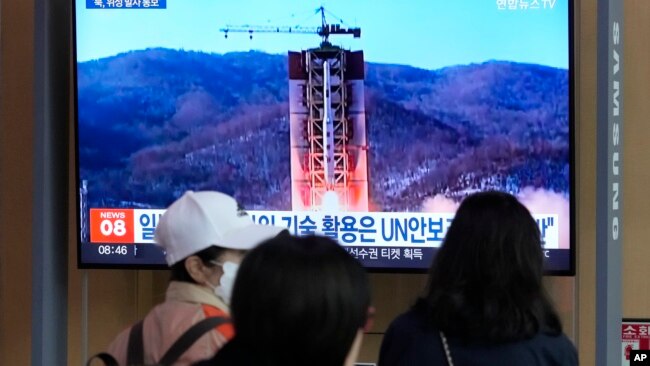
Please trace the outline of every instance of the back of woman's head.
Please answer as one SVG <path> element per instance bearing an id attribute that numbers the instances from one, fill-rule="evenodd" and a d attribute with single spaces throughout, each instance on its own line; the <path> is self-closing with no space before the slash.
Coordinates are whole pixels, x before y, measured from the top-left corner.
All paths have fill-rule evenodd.
<path id="1" fill-rule="evenodd" d="M 540 331 L 552 334 L 561 333 L 560 322 L 542 286 L 543 258 L 539 229 L 529 211 L 514 196 L 498 192 L 485 192 L 469 196 L 461 204 L 431 267 L 428 292 L 415 306 L 425 312 L 435 326 L 449 334 L 457 336 L 466 341 L 497 343 L 520 340 L 532 337 Z"/>
<path id="2" fill-rule="evenodd" d="M 365 271 L 356 260 L 334 241 L 321 237 L 297 237 L 285 235 L 267 241 L 249 253 L 242 263 L 235 284 L 232 301 L 232 313 L 238 342 L 272 364 L 293 365 L 299 364 L 322 365 L 342 365 L 360 328 L 365 324 L 370 301 L 370 289 Z"/>

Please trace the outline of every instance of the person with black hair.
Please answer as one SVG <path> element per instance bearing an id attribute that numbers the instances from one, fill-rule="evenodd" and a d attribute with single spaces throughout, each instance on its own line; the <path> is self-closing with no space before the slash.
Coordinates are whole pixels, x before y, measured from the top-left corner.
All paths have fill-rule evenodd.
<path id="1" fill-rule="evenodd" d="M 171 280 L 166 293 L 166 300 L 152 309 L 142 322 L 123 331 L 109 346 L 108 351 L 119 365 L 157 365 L 162 364 L 187 365 L 212 356 L 234 335 L 233 327 L 229 317 L 229 306 L 232 289 L 239 264 L 247 251 L 263 241 L 280 234 L 284 229 L 270 226 L 256 225 L 232 197 L 218 192 L 193 192 L 189 191 L 171 205 L 162 216 L 155 232 L 155 241 L 165 252 L 165 258 L 171 269 Z M 183 342 L 178 340 L 192 333 L 197 339 Z M 133 342 L 140 342 L 135 347 Z"/>
<path id="2" fill-rule="evenodd" d="M 560 321 L 542 285 L 543 259 L 539 228 L 529 211 L 513 195 L 497 192 L 485 192 L 468 196 L 461 204 L 430 269 L 428 286 L 425 293 L 410 310 L 393 321 L 386 333 L 381 347 L 379 361 L 379 366 L 408 365 L 452 365 L 456 366 L 511 365 L 541 366 L 546 365 L 578 365 L 576 348 L 563 333 Z"/>
<path id="3" fill-rule="evenodd" d="M 296 365 L 325 366 L 344 366 L 353 365 L 360 349 L 363 333 L 371 313 L 369 281 L 363 267 L 339 245 L 329 238 L 313 236 L 307 237 L 284 236 L 269 240 L 251 251 L 243 261 L 235 285 L 232 302 L 232 313 L 236 336 L 213 359 L 196 364 L 200 366 L 219 365 L 291 366 Z"/>

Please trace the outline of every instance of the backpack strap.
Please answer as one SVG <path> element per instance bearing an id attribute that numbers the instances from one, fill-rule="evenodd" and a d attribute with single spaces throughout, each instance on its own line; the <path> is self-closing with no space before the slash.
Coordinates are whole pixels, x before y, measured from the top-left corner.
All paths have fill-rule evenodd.
<path id="1" fill-rule="evenodd" d="M 129 336 L 127 352 L 127 356 L 126 365 L 144 365 L 143 326 L 144 319 L 133 326 L 130 331 Z"/>
<path id="2" fill-rule="evenodd" d="M 159 365 L 167 366 L 168 365 L 173 365 L 197 340 L 202 336 L 211 330 L 221 325 L 229 323 L 231 319 L 224 317 L 210 317 L 202 320 L 191 327 L 179 338 L 175 342 L 164 355 L 159 362 Z"/>
<path id="3" fill-rule="evenodd" d="M 93 356 L 87 361 L 86 366 L 90 366 L 92 362 L 94 359 L 98 359 L 102 361 L 103 362 L 105 366 L 119 366 L 119 365 L 116 359 L 111 355 L 107 353 L 99 353 Z"/>

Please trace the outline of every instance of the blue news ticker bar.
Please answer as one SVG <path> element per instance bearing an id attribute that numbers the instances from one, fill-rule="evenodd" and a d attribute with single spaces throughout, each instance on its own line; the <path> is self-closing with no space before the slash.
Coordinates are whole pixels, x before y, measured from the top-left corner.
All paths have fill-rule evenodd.
<path id="1" fill-rule="evenodd" d="M 109 246 L 114 247 L 126 246 L 126 253 L 115 251 L 108 253 L 100 254 L 99 247 L 103 244 L 82 243 L 81 248 L 82 263 L 90 266 L 95 265 L 157 265 L 166 266 L 164 254 L 158 246 L 151 244 L 114 244 Z M 422 259 L 409 259 L 402 256 L 398 259 L 387 259 L 383 258 L 371 259 L 367 256 L 357 258 L 366 268 L 400 269 L 424 270 L 428 269 L 438 248 L 422 248 L 412 247 L 408 249 L 421 249 Z M 570 267 L 571 251 L 567 249 L 553 249 L 545 251 L 544 270 L 549 271 L 565 271 Z M 356 246 L 349 246 L 345 248 L 369 249 L 374 248 L 396 248 L 402 250 L 407 249 L 402 247 Z"/>
<path id="2" fill-rule="evenodd" d="M 86 0 L 86 8 L 89 9 L 166 9 L 167 5 L 167 0 Z"/>

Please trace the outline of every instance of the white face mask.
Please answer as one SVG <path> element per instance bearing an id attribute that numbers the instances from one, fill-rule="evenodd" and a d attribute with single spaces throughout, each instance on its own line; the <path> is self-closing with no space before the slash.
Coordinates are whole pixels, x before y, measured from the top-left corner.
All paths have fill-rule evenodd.
<path id="1" fill-rule="evenodd" d="M 221 277 L 219 286 L 214 286 L 209 284 L 213 289 L 216 296 L 220 298 L 229 306 L 231 298 L 235 280 L 239 266 L 239 264 L 232 262 L 228 261 L 224 263 L 220 263 L 215 261 L 210 262 L 223 268 L 223 273 Z"/>

